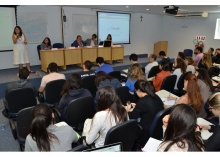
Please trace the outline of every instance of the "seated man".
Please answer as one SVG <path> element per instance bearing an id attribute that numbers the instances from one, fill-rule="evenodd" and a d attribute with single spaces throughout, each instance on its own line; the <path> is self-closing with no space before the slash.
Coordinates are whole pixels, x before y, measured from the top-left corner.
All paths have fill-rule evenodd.
<path id="1" fill-rule="evenodd" d="M 96 59 L 96 63 L 97 63 L 99 67 L 95 72 L 95 73 L 99 73 L 97 72 L 102 71 L 108 74 L 109 73 L 115 70 L 113 68 L 110 64 L 105 64 L 104 62 L 104 58 L 102 57 L 97 57 Z"/>
<path id="2" fill-rule="evenodd" d="M 23 68 L 19 70 L 19 78 L 21 79 L 15 82 L 12 82 L 8 84 L 5 90 L 5 97 L 3 98 L 3 102 L 6 110 L 8 109 L 8 106 L 6 98 L 5 98 L 10 91 L 15 90 L 13 89 L 24 88 L 29 88 L 33 89 L 33 90 L 35 94 L 36 95 L 37 95 L 37 91 L 35 87 L 32 83 L 27 80 L 29 77 L 29 71 L 27 68 Z"/>
<path id="3" fill-rule="evenodd" d="M 157 66 L 158 66 L 158 62 L 156 61 L 157 57 L 155 54 L 151 54 L 149 57 L 149 62 L 151 62 L 147 64 L 145 68 L 145 74 L 147 79 L 148 77 L 149 71 L 150 71 L 152 67 Z"/>
<path id="4" fill-rule="evenodd" d="M 85 46 L 82 40 L 82 38 L 79 34 L 76 39 L 71 45 L 73 47 L 84 47 Z"/>
<path id="5" fill-rule="evenodd" d="M 159 53 L 159 57 L 162 59 L 159 63 L 159 64 L 163 61 L 170 63 L 171 61 L 169 57 L 167 57 L 165 52 L 164 51 L 160 51 Z"/>
<path id="6" fill-rule="evenodd" d="M 88 60 L 86 60 L 83 64 L 83 71 L 78 73 L 81 77 L 82 78 L 88 76 L 96 75 L 95 74 L 95 73 L 92 69 L 91 71 L 92 66 L 92 62 Z"/>
<path id="7" fill-rule="evenodd" d="M 51 81 L 62 79 L 66 80 L 65 79 L 65 75 L 63 74 L 58 73 L 58 67 L 56 63 L 52 62 L 48 65 L 48 68 L 49 74 L 44 76 L 42 79 L 41 84 L 39 88 L 39 92 L 41 93 L 45 91 L 44 90 L 46 86 L 47 83 Z"/>
<path id="8" fill-rule="evenodd" d="M 86 46 L 97 46 L 98 44 L 96 38 L 97 40 L 97 35 L 95 34 L 93 34 L 91 39 L 87 39 L 85 42 Z"/>

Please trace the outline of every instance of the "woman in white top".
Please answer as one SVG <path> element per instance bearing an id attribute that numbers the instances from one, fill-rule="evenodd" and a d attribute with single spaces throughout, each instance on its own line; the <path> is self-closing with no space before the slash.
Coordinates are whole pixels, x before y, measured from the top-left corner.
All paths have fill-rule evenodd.
<path id="1" fill-rule="evenodd" d="M 193 75 L 194 73 L 195 75 L 195 71 L 196 69 L 194 65 L 194 61 L 192 57 L 186 57 L 186 58 L 185 62 L 187 66 L 186 71 L 186 72 L 191 71 Z"/>
<path id="2" fill-rule="evenodd" d="M 186 72 L 186 65 L 184 60 L 180 58 L 177 58 L 176 61 L 176 68 L 173 73 L 173 75 L 177 75 L 177 78 L 174 89 L 177 90 L 178 90 L 177 85 L 178 82 L 181 75 Z"/>
<path id="3" fill-rule="evenodd" d="M 26 38 L 22 31 L 22 29 L 18 26 L 17 25 L 14 29 L 13 36 L 12 34 L 12 38 L 14 45 L 14 50 L 13 48 L 14 56 L 14 63 L 15 65 L 19 65 L 19 69 L 22 69 L 23 68 L 23 64 L 26 64 L 26 66 L 29 71 L 29 72 L 33 72 L 30 69 L 30 62 L 28 57 L 27 52 L 26 46 L 27 42 Z"/>
<path id="4" fill-rule="evenodd" d="M 75 131 L 69 126 L 64 122 L 61 122 L 54 125 L 53 123 L 54 115 L 52 110 L 48 105 L 44 104 L 39 104 L 34 107 L 32 111 L 32 119 L 31 130 L 30 134 L 26 137 L 25 146 L 25 151 L 67 151 L 71 149 L 72 149 L 72 143 L 78 141 L 78 138 Z"/>
<path id="5" fill-rule="evenodd" d="M 98 111 L 93 118 L 90 130 L 87 136 L 86 137 L 86 143 L 89 144 L 95 143 L 95 147 L 99 147 L 104 146 L 105 138 L 107 133 L 109 129 L 118 124 L 124 122 L 128 120 L 128 115 L 125 108 L 123 107 L 121 102 L 115 91 L 115 89 L 109 86 L 106 86 L 101 89 L 99 93 L 98 106 Z"/>

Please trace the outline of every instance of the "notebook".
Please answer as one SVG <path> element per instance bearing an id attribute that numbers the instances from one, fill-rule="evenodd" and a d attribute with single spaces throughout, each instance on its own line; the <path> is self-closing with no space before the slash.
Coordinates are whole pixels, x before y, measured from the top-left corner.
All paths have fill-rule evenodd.
<path id="1" fill-rule="evenodd" d="M 121 152 L 123 150 L 122 145 L 122 143 L 120 142 L 112 144 L 111 144 L 103 146 L 104 147 L 95 148 L 91 149 L 83 150 L 83 152 Z"/>
<path id="2" fill-rule="evenodd" d="M 203 140 L 207 140 L 213 133 L 212 133 L 207 130 L 201 130 L 201 135 Z M 197 124 L 209 125 L 213 125 L 213 124 L 204 119 L 199 117 L 198 119 L 197 117 Z"/>
<path id="3" fill-rule="evenodd" d="M 146 144 L 145 145 L 143 149 L 142 147 L 142 151 L 145 152 L 156 152 L 158 148 L 162 141 L 155 139 L 151 137 L 150 137 Z"/>

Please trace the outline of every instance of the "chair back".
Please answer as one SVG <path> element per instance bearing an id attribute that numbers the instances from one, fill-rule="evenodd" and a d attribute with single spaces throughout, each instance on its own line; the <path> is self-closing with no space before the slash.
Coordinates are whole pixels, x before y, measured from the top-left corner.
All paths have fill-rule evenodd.
<path id="1" fill-rule="evenodd" d="M 217 67 L 211 66 L 213 67 L 208 68 L 208 73 L 210 77 L 211 78 L 215 76 L 218 76 L 219 74 L 219 68 Z"/>
<path id="2" fill-rule="evenodd" d="M 169 66 L 170 71 L 173 71 L 173 63 L 171 62 L 170 61 Z"/>
<path id="3" fill-rule="evenodd" d="M 122 104 L 125 105 L 126 105 L 127 101 L 130 101 L 131 97 L 130 93 L 129 92 L 129 88 L 126 86 L 121 86 L 123 87 L 119 87 L 115 89 L 117 94 L 118 95 L 120 99 Z"/>
<path id="4" fill-rule="evenodd" d="M 34 91 L 30 88 L 21 88 L 17 89 L 14 89 L 11 91 L 6 95 L 6 99 L 8 104 L 8 111 L 9 117 L 16 117 L 18 112 L 22 109 L 33 106 L 37 105 L 37 100 Z"/>
<path id="5" fill-rule="evenodd" d="M 160 90 L 164 89 L 165 90 L 171 92 L 173 92 L 177 78 L 177 75 L 172 75 L 165 77 L 162 83 Z"/>
<path id="6" fill-rule="evenodd" d="M 113 71 L 109 73 L 108 74 L 108 75 L 119 80 L 120 82 L 122 80 L 121 76 L 121 72 L 119 71 Z"/>
<path id="7" fill-rule="evenodd" d="M 45 91 L 45 102 L 49 104 L 54 104 L 59 103 L 60 100 L 62 96 L 61 97 L 61 92 L 64 84 L 66 80 L 60 79 L 61 80 L 57 80 L 51 81 L 46 84 Z"/>
<path id="8" fill-rule="evenodd" d="M 185 55 L 185 57 L 189 57 L 188 56 L 192 57 L 193 53 L 193 50 L 191 49 L 184 49 L 184 51 L 183 51 Z"/>
<path id="9" fill-rule="evenodd" d="M 95 112 L 94 103 L 94 98 L 90 96 L 86 96 L 88 97 L 84 97 L 73 100 L 70 102 L 67 108 L 67 123 L 71 126 L 75 126 L 84 123 L 87 118 L 91 118 L 93 117 Z"/>
<path id="10" fill-rule="evenodd" d="M 139 131 L 138 124 L 136 120 L 131 120 L 124 122 L 113 127 L 108 131 L 105 140 L 104 145 L 107 145 L 119 142 L 121 142 L 123 147 L 123 151 L 131 151 L 133 146 L 134 146 L 135 142 L 138 137 L 140 132 Z"/>
<path id="11" fill-rule="evenodd" d="M 53 48 L 64 48 L 64 44 L 60 43 L 54 43 L 53 46 Z"/>
<path id="12" fill-rule="evenodd" d="M 37 45 L 37 49 L 39 58 L 40 61 L 41 59 L 40 55 L 41 45 Z"/>
<path id="13" fill-rule="evenodd" d="M 183 73 L 180 77 L 177 83 L 177 87 L 179 92 L 182 92 L 184 87 L 184 81 L 186 76 L 190 73 L 193 73 L 190 71 Z"/>
<path id="14" fill-rule="evenodd" d="M 95 85 L 95 75 L 91 75 L 93 76 L 87 76 L 82 78 L 83 87 L 89 90 L 93 97 L 95 97 L 97 89 Z"/>
<path id="15" fill-rule="evenodd" d="M 158 72 L 159 73 L 161 70 L 160 71 L 159 66 L 153 66 L 150 70 L 148 75 L 148 79 L 149 78 L 156 76 Z"/>
<path id="16" fill-rule="evenodd" d="M 149 128 L 148 132 L 150 137 L 160 140 L 164 139 L 163 138 L 163 127 L 162 129 L 163 124 L 162 120 L 164 116 L 170 113 L 172 109 L 172 107 L 165 109 L 158 112 L 154 118 Z"/>
<path id="17" fill-rule="evenodd" d="M 17 138 L 20 144 L 25 144 L 25 140 L 27 136 L 30 132 L 30 129 L 32 121 L 32 117 L 31 112 L 32 114 L 33 107 L 27 107 L 29 108 L 25 108 L 19 111 L 17 117 Z"/>

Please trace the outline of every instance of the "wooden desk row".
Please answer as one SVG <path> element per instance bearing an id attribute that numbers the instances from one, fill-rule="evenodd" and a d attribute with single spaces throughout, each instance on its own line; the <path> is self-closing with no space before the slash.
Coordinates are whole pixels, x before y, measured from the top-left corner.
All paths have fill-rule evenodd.
<path id="1" fill-rule="evenodd" d="M 74 64 L 79 66 L 82 67 L 83 63 L 87 60 L 89 60 L 94 63 L 96 63 L 96 58 L 99 57 L 103 57 L 105 61 L 111 64 L 113 60 L 119 60 L 123 62 L 124 62 L 124 47 L 120 46 L 122 47 L 101 47 L 83 48 L 67 49 L 47 50 L 42 50 L 40 51 L 41 61 L 41 70 L 46 72 L 48 67 L 49 63 L 54 62 L 63 69 L 66 70 L 66 65 L 72 65 Z"/>

